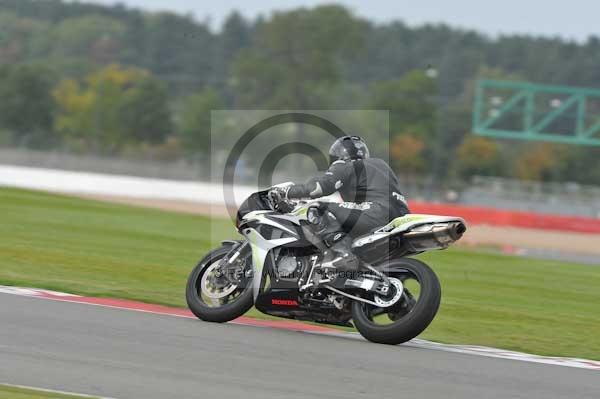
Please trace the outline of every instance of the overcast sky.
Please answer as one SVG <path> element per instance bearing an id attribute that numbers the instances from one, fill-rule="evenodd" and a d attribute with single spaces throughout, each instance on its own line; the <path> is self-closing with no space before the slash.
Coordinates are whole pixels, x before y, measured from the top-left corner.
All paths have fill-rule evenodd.
<path id="1" fill-rule="evenodd" d="M 346 0 L 335 2 L 348 6 L 357 14 L 379 22 L 384 22 L 394 19 L 400 19 L 412 25 L 428 22 L 444 22 L 454 26 L 473 29 L 493 35 L 501 33 L 520 33 L 549 36 L 555 36 L 582 41 L 591 35 L 600 35 L 600 0 L 432 0 Z M 213 27 L 218 28 L 223 19 L 232 9 L 237 9 L 247 16 L 254 17 L 260 14 L 268 14 L 273 10 L 287 9 L 302 6 L 312 6 L 333 1 L 309 0 L 219 0 L 209 1 L 187 0 L 119 0 L 121 3 L 150 10 L 169 10 L 193 13 L 199 20 L 209 18 Z M 82 0 L 86 2 L 114 4 L 117 0 Z"/>

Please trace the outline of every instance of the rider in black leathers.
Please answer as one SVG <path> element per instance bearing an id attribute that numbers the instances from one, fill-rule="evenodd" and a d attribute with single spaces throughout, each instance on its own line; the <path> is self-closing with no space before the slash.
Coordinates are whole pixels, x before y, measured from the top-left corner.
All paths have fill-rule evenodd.
<path id="1" fill-rule="evenodd" d="M 345 136 L 336 140 L 329 150 L 330 164 L 329 170 L 322 175 L 312 178 L 303 184 L 297 184 L 284 188 L 280 194 L 286 199 L 305 198 L 318 198 L 338 191 L 344 203 L 322 203 L 323 219 L 317 233 L 323 241 L 336 255 L 331 264 L 339 270 L 354 271 L 359 268 L 359 261 L 351 251 L 352 238 L 366 233 L 387 223 L 392 219 L 410 213 L 407 204 L 399 188 L 398 178 L 384 160 L 369 157 L 369 151 L 364 141 L 358 136 Z"/>

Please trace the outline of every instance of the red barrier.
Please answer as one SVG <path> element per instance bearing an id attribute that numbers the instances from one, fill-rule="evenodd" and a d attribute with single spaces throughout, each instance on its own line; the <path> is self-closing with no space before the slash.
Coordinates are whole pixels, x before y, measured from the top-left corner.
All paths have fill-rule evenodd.
<path id="1" fill-rule="evenodd" d="M 410 202 L 410 208 L 413 213 L 433 214 L 440 215 L 459 216 L 464 218 L 468 223 L 475 224 L 483 224 L 499 226 L 507 226 L 527 228 L 600 234 L 600 218 L 573 217 L 539 213 L 518 211 L 503 210 L 491 208 L 449 204 L 418 202 Z"/>

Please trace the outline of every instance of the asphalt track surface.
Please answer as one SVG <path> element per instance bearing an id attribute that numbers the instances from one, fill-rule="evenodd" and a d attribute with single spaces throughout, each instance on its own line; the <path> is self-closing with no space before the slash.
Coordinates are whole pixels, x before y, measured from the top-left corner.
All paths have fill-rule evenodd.
<path id="1" fill-rule="evenodd" d="M 403 346 L 385 346 L 354 339 L 240 325 L 203 323 L 197 320 L 10 295 L 0 293 L 0 382 L 41 387 L 124 399 L 135 398 L 350 398 L 600 398 L 600 374 L 596 371 L 483 357 Z"/>

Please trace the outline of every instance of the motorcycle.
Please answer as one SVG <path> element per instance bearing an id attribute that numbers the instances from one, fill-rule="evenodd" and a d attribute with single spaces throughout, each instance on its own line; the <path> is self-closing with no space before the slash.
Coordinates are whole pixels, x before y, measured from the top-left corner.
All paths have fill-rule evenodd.
<path id="1" fill-rule="evenodd" d="M 439 280 L 434 272 L 428 265 L 412 256 L 431 250 L 445 249 L 462 237 L 466 230 L 466 222 L 460 217 L 409 214 L 395 219 L 370 233 L 354 239 L 352 249 L 362 263 L 358 273 L 340 273 L 327 261 L 328 249 L 315 234 L 315 229 L 322 221 L 323 213 L 320 201 L 288 201 L 290 212 L 280 213 L 269 189 L 254 193 L 244 202 L 237 213 L 236 226 L 243 239 L 226 241 L 206 255 L 191 272 L 186 289 L 186 297 L 189 308 L 199 319 L 211 322 L 227 322 L 243 315 L 254 305 L 260 312 L 274 316 L 355 328 L 369 341 L 386 344 L 399 344 L 410 340 L 424 331 L 434 318 L 440 305 L 441 291 Z"/>

